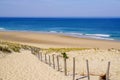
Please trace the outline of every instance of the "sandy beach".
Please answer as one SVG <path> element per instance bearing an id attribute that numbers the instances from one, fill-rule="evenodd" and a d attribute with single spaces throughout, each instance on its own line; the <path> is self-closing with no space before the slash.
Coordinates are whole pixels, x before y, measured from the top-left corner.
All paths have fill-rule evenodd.
<path id="1" fill-rule="evenodd" d="M 107 66 L 107 65 L 109 61 L 111 62 L 110 73 L 110 80 L 120 80 L 120 68 L 119 70 L 120 65 L 119 60 L 120 62 L 120 42 L 116 41 L 98 40 L 92 39 L 88 39 L 72 37 L 58 34 L 39 33 L 27 32 L 22 32 L 4 31 L 0 31 L 0 40 L 5 41 L 27 45 L 33 46 L 41 48 L 81 48 L 81 49 L 81 50 L 66 52 L 69 57 L 67 61 L 67 70 L 68 76 L 64 76 L 64 65 L 63 58 L 60 58 L 60 65 L 61 71 L 57 71 L 57 69 L 54 69 L 44 62 L 45 59 L 43 58 L 43 62 L 41 62 L 38 58 L 38 57 L 33 54 L 31 54 L 31 51 L 25 50 L 21 50 L 20 53 L 16 53 L 14 52 L 11 54 L 4 54 L 4 53 L 0 51 L 0 80 L 73 80 L 72 77 L 73 62 L 73 57 L 75 57 L 76 61 L 76 79 L 79 78 L 79 77 L 87 74 L 86 69 L 86 62 L 84 61 L 88 60 L 89 61 L 90 75 L 90 79 L 93 80 L 99 80 L 99 77 L 106 74 Z M 43 56 L 46 54 L 51 56 L 54 54 L 55 56 L 60 55 L 61 55 L 61 52 L 57 52 L 51 51 L 53 52 L 47 52 L 43 51 Z M 83 48 L 91 48 L 89 49 L 82 50 L 82 49 Z M 85 78 L 81 80 L 87 80 L 89 79 Z M 3 44 L 0 45 L 3 46 Z M 54 63 L 57 64 L 57 62 Z M 47 60 L 48 62 L 48 57 Z M 56 57 L 55 60 L 56 62 Z"/>
<path id="2" fill-rule="evenodd" d="M 10 31 L 0 31 L 0 39 L 3 40 L 18 42 L 26 44 L 28 44 L 40 47 L 48 48 L 55 47 L 53 48 L 60 47 L 64 47 L 62 48 L 67 47 L 67 48 L 69 47 L 76 48 L 80 47 L 80 48 L 84 47 L 82 48 L 101 48 L 105 49 L 112 48 L 120 48 L 120 42 L 115 41 L 101 40 L 89 39 L 79 38 L 67 36 L 58 34 L 42 33 L 25 32 Z"/>
<path id="3" fill-rule="evenodd" d="M 0 80 L 120 80 L 120 0 L 0 0 Z"/>

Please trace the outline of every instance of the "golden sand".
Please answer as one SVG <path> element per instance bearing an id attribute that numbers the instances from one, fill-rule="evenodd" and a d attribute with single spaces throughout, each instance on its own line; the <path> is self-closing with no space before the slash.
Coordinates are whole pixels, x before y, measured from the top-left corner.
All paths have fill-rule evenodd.
<path id="1" fill-rule="evenodd" d="M 7 55 L 3 54 L 5 53 L 0 52 L 0 80 L 72 80 L 72 63 L 73 57 L 75 57 L 76 61 L 76 78 L 78 78 L 82 75 L 86 75 L 86 62 L 85 62 L 88 58 L 90 71 L 90 76 L 91 80 L 99 80 L 99 76 L 102 75 L 104 75 L 106 72 L 108 61 L 112 62 L 111 63 L 110 70 L 110 80 L 120 80 L 120 56 L 120 42 L 114 41 L 100 40 L 88 39 L 78 38 L 67 36 L 62 35 L 58 34 L 38 33 L 28 32 L 20 32 L 0 31 L 0 40 L 3 40 L 12 42 L 16 42 L 21 44 L 25 44 L 42 48 L 86 48 L 100 48 L 98 49 L 91 49 L 87 50 L 73 51 L 67 52 L 67 54 L 69 57 L 69 59 L 67 61 L 67 66 L 68 76 L 64 76 L 64 68 L 63 70 L 64 65 L 63 58 L 60 58 L 60 63 L 61 71 L 63 72 L 58 72 L 57 69 L 53 69 L 52 67 L 49 67 L 49 65 L 42 62 L 34 55 L 29 51 L 23 51 L 20 53 L 14 53 Z M 53 54 L 58 55 L 62 54 L 58 52 L 58 53 L 53 52 L 51 53 L 46 54 L 48 55 L 52 55 Z M 87 80 L 87 78 L 85 79 L 81 79 L 83 80 Z"/>
<path id="2" fill-rule="evenodd" d="M 56 48 L 57 47 L 72 47 L 73 49 L 73 47 L 77 48 L 75 47 L 92 48 L 104 48 L 102 49 L 109 48 L 120 48 L 120 42 L 114 41 L 101 40 L 89 39 L 78 38 L 67 36 L 56 34 L 41 33 L 25 32 L 16 32 L 6 31 L 8 32 L 4 31 L 0 31 L 0 38 L 1 40 L 5 40 L 17 42 L 21 42 L 25 44 L 28 44 L 40 47 L 50 48 L 52 47 Z"/>

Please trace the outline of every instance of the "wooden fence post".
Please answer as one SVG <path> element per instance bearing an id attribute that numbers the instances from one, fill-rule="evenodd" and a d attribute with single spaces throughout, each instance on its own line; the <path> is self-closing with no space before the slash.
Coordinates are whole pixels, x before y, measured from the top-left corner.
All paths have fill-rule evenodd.
<path id="1" fill-rule="evenodd" d="M 45 53 L 45 62 L 47 65 L 47 58 Z"/>
<path id="2" fill-rule="evenodd" d="M 88 80 L 90 80 L 89 69 L 88 59 L 87 61 L 86 59 L 87 70 L 87 74 Z"/>
<path id="3" fill-rule="evenodd" d="M 109 74 L 110 66 L 110 62 L 108 62 L 108 66 L 106 74 L 106 80 L 109 80 Z"/>
<path id="4" fill-rule="evenodd" d="M 75 57 L 73 57 L 73 80 L 75 80 Z"/>
<path id="5" fill-rule="evenodd" d="M 51 67 L 51 62 L 50 55 L 49 56 L 49 64 Z"/>
<path id="6" fill-rule="evenodd" d="M 41 55 L 41 62 L 42 60 L 42 52 L 40 53 Z"/>
<path id="7" fill-rule="evenodd" d="M 40 53 L 39 55 L 40 49 L 37 50 L 38 58 L 40 61 Z"/>
<path id="8" fill-rule="evenodd" d="M 59 65 L 59 56 L 57 54 L 57 60 L 58 72 L 60 70 Z"/>
<path id="9" fill-rule="evenodd" d="M 67 64 L 66 60 L 68 59 L 64 58 L 64 68 L 65 76 L 67 76 Z"/>
<path id="10" fill-rule="evenodd" d="M 33 55 L 33 49 L 31 47 L 31 52 Z"/>
<path id="11" fill-rule="evenodd" d="M 38 59 L 40 59 L 40 55 L 38 51 L 37 55 L 38 53 Z"/>
<path id="12" fill-rule="evenodd" d="M 53 67 L 55 70 L 55 65 L 54 54 L 52 55 L 53 59 Z"/>

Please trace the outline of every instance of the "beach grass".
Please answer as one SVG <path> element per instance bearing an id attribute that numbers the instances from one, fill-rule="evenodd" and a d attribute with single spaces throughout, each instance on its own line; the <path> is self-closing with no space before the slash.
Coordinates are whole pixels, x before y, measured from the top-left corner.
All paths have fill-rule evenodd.
<path id="1" fill-rule="evenodd" d="M 11 53 L 13 51 L 9 50 L 11 49 L 5 46 L 1 46 L 0 44 L 0 51 L 2 51 L 4 53 Z"/>
<path id="2" fill-rule="evenodd" d="M 83 50 L 88 50 L 92 48 L 41 48 L 33 46 L 25 45 L 11 42 L 4 41 L 0 41 L 1 47 L 3 46 L 7 46 L 7 48 L 8 48 L 14 52 L 20 52 L 21 49 L 28 50 L 34 50 L 35 54 L 36 53 L 41 50 L 42 51 L 47 52 L 45 53 L 59 52 L 61 53 L 66 52 L 74 51 Z"/>
<path id="3" fill-rule="evenodd" d="M 48 53 L 58 52 L 62 53 L 67 52 L 74 51 L 87 50 L 92 49 L 90 48 L 50 48 L 46 49 L 44 48 L 42 50 L 47 52 L 45 53 Z"/>
<path id="4" fill-rule="evenodd" d="M 1 47 L 0 51 L 3 51 L 3 53 L 6 49 L 6 52 L 10 52 L 8 53 L 15 52 L 21 52 L 19 51 L 23 49 L 24 50 L 33 50 L 33 54 L 36 54 L 40 52 L 38 51 L 41 51 L 46 54 L 53 53 L 53 52 L 57 53 L 61 53 L 73 51 L 83 51 L 81 50 L 85 51 L 83 50 L 88 50 L 92 49 L 96 51 L 100 49 L 98 48 L 42 48 L 28 45 L 21 44 L 13 42 L 5 41 L 1 40 L 0 43 L 0 49 Z M 110 51 L 115 50 L 115 48 L 109 48 L 106 50 Z M 119 49 L 118 50 L 119 52 Z"/>

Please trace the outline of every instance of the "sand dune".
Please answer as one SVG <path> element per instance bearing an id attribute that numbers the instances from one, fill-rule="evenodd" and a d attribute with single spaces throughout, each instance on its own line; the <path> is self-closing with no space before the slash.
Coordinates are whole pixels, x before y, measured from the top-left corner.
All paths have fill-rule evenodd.
<path id="1" fill-rule="evenodd" d="M 111 51 L 103 50 L 94 50 L 90 49 L 92 50 L 74 51 L 72 51 L 67 53 L 69 57 L 69 58 L 67 61 L 67 75 L 69 76 L 64 76 L 64 65 L 63 58 L 59 58 L 60 60 L 60 66 L 61 70 L 59 71 L 57 71 L 57 65 L 56 65 L 56 69 L 53 69 L 53 67 L 48 65 L 49 64 L 44 63 L 44 56 L 43 58 L 43 62 L 40 61 L 37 56 L 33 55 L 30 51 L 23 51 L 20 53 L 14 53 L 6 55 L 3 56 L 5 57 L 0 57 L 0 79 L 5 80 L 72 80 L 72 74 L 73 64 L 72 61 L 74 56 L 76 60 L 76 77 L 74 78 L 78 78 L 83 77 L 80 75 L 85 75 L 87 74 L 86 67 L 86 62 L 85 62 L 88 58 L 90 71 L 90 76 L 91 80 L 99 80 L 99 76 L 105 74 L 107 69 L 107 64 L 109 60 L 111 62 L 110 71 L 110 80 L 119 80 L 120 78 L 120 71 L 119 66 L 120 68 L 120 62 L 119 64 L 120 58 L 119 59 L 120 53 L 120 51 L 115 50 Z M 56 55 L 60 55 L 60 53 L 54 53 Z M 56 62 L 56 57 L 55 59 L 55 64 L 58 64 Z M 81 80 L 87 80 L 87 78 L 85 78 Z M 52 55 L 53 53 L 50 54 L 47 55 Z"/>
<path id="2" fill-rule="evenodd" d="M 40 60 L 35 56 L 28 51 L 24 51 L 21 53 L 14 53 L 7 55 L 3 58 L 0 58 L 0 80 L 72 80 L 72 75 L 70 76 L 64 76 L 64 73 L 63 72 L 59 72 L 48 65 L 42 62 L 40 62 Z M 91 76 L 91 79 L 94 80 L 98 80 L 98 77 L 94 76 Z M 87 80 L 87 78 L 82 79 L 85 80 Z"/>
<path id="3" fill-rule="evenodd" d="M 46 64 L 39 61 L 34 55 L 30 54 L 30 52 L 26 52 L 24 51 L 23 53 L 19 53 L 11 54 L 5 57 L 0 59 L 0 80 L 72 80 L 68 77 L 65 77 L 62 73 L 58 72 L 55 70 L 54 70 Z"/>
<path id="4" fill-rule="evenodd" d="M 120 62 L 119 64 L 120 60 L 120 51 L 116 50 L 112 49 L 114 50 L 111 49 L 111 51 L 101 49 L 97 50 L 91 49 L 89 50 L 75 51 L 67 52 L 67 54 L 69 57 L 69 59 L 67 59 L 67 70 L 69 75 L 71 75 L 73 70 L 73 57 L 75 57 L 76 62 L 76 78 L 78 78 L 77 76 L 80 75 L 87 75 L 86 66 L 86 60 L 90 61 L 89 62 L 90 75 L 95 76 L 96 78 L 96 79 L 97 80 L 97 76 L 98 77 L 102 76 L 100 75 L 105 75 L 107 70 L 109 60 L 111 64 L 110 67 L 110 80 L 120 80 Z M 64 71 L 64 65 L 63 58 L 60 58 L 60 67 L 62 68 L 61 71 Z M 62 53 L 53 53 L 56 55 L 60 55 Z M 50 55 L 54 54 L 52 53 L 50 54 L 48 55 Z M 55 61 L 57 61 L 56 59 Z M 91 80 L 93 80 L 92 78 Z M 57 62 L 56 63 L 57 65 Z"/>

